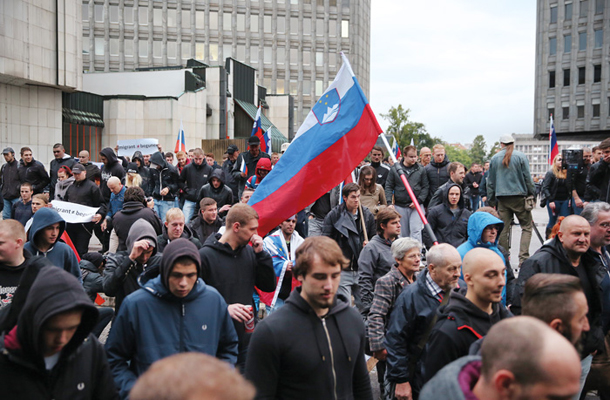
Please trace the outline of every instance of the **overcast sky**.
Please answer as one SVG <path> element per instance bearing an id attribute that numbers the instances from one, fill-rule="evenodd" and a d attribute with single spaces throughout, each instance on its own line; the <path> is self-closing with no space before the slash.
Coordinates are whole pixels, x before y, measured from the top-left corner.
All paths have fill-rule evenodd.
<path id="1" fill-rule="evenodd" d="M 382 128 L 386 128 L 388 124 L 379 114 L 387 112 L 390 107 L 400 105 L 411 110 L 411 120 L 424 123 L 429 133 L 449 142 L 470 143 L 479 133 L 485 136 L 488 147 L 503 135 L 513 133 L 532 133 L 534 96 L 536 0 L 493 1 L 485 0 L 439 0 L 431 1 L 409 0 L 373 0 L 371 22 L 371 78 L 369 100 Z"/>

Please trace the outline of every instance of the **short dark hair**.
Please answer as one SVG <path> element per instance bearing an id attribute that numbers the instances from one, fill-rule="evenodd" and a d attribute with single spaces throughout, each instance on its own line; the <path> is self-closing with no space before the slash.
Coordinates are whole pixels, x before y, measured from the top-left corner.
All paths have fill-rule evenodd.
<path id="1" fill-rule="evenodd" d="M 165 152 L 164 155 L 166 157 L 171 157 L 172 159 L 174 158 L 174 154 L 171 152 Z"/>
<path id="2" fill-rule="evenodd" d="M 598 145 L 598 149 L 600 150 L 604 150 L 610 148 L 610 138 L 608 138 L 604 140 Z"/>
<path id="3" fill-rule="evenodd" d="M 127 188 L 124 194 L 124 202 L 130 201 L 134 201 L 139 202 L 145 205 L 146 205 L 146 201 L 145 196 L 146 198 L 144 191 L 141 187 L 137 186 L 132 186 Z"/>
<path id="4" fill-rule="evenodd" d="M 596 152 L 599 148 L 598 146 L 594 146 L 593 148 L 592 146 L 592 152 Z"/>
<path id="5" fill-rule="evenodd" d="M 403 148 L 403 155 L 406 156 L 408 152 L 413 151 L 417 154 L 417 150 L 415 146 L 411 145 L 408 145 Z"/>
<path id="6" fill-rule="evenodd" d="M 384 152 L 381 146 L 377 145 L 376 145 L 372 148 L 371 152 L 372 154 L 372 151 L 378 151 L 382 153 L 383 156 Z"/>
<path id="7" fill-rule="evenodd" d="M 350 196 L 348 195 L 352 192 L 355 192 L 361 189 L 360 188 L 358 185 L 358 184 L 352 182 L 345 185 L 344 186 L 342 192 L 342 196 L 346 198 Z"/>
<path id="8" fill-rule="evenodd" d="M 238 222 L 241 226 L 245 226 L 247 224 L 253 219 L 259 219 L 258 213 L 250 206 L 243 203 L 239 203 L 232 206 L 227 215 L 226 220 L 226 225 L 228 230 L 234 223 Z"/>
<path id="9" fill-rule="evenodd" d="M 23 147 L 20 149 L 20 153 L 22 157 L 24 153 L 24 152 L 28 151 L 32 152 L 31 148 L 29 147 Z"/>
<path id="10" fill-rule="evenodd" d="M 20 187 L 26 186 L 29 187 L 30 190 L 33 190 L 33 185 L 29 182 L 24 182 L 20 184 Z"/>
<path id="11" fill-rule="evenodd" d="M 339 265 L 342 269 L 350 263 L 345 257 L 341 249 L 334 240 L 324 236 L 307 237 L 304 242 L 300 245 L 296 251 L 296 264 L 293 268 L 293 273 L 295 277 L 302 276 L 306 276 L 313 266 L 313 262 L 316 255 L 324 262 L 329 265 Z"/>
<path id="12" fill-rule="evenodd" d="M 562 274 L 558 274 L 538 273 L 529 278 L 525 284 L 524 294 L 522 300 L 522 314 L 531 316 L 541 320 L 548 324 L 555 318 L 559 318 L 564 323 L 569 323 L 576 311 L 572 297 L 574 293 L 583 291 L 579 278 L 570 275 Z"/>
<path id="13" fill-rule="evenodd" d="M 200 210 L 202 211 L 207 207 L 212 205 L 216 205 L 218 203 L 213 199 L 208 197 L 204 197 L 200 202 Z"/>
<path id="14" fill-rule="evenodd" d="M 391 208 L 387 207 L 382 207 L 379 211 L 376 216 L 376 231 L 379 236 L 383 235 L 384 231 L 382 224 L 387 225 L 388 222 L 396 218 L 400 218 L 401 216 L 397 211 Z"/>
<path id="15" fill-rule="evenodd" d="M 60 148 L 63 150 L 65 150 L 64 146 L 61 143 L 57 143 L 53 145 L 53 149 Z"/>
<path id="16" fill-rule="evenodd" d="M 462 163 L 453 161 L 449 164 L 447 168 L 449 174 L 454 173 L 460 168 L 458 167 L 463 167 L 465 170 L 465 166 Z"/>

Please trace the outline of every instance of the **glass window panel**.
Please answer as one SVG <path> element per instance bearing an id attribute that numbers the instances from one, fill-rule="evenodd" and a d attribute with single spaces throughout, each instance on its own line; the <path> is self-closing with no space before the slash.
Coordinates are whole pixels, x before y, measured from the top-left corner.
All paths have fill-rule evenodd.
<path id="1" fill-rule="evenodd" d="M 90 44 L 89 37 L 87 36 L 85 37 L 83 37 L 82 52 L 84 54 L 89 54 L 90 48 Z"/>
<path id="2" fill-rule="evenodd" d="M 143 57 L 144 58 L 148 57 L 148 43 L 145 41 L 144 40 L 140 40 L 138 46 L 139 47 L 138 51 L 139 57 Z"/>
<path id="3" fill-rule="evenodd" d="M 293 16 L 290 20 L 290 33 L 293 34 L 298 34 L 298 18 L 294 17 Z"/>
<path id="4" fill-rule="evenodd" d="M 572 41 L 572 36 L 570 35 L 565 35 L 564 38 L 564 53 L 571 53 Z"/>
<path id="5" fill-rule="evenodd" d="M 104 39 L 102 38 L 95 38 L 95 55 L 98 55 L 103 56 L 104 54 Z"/>
<path id="6" fill-rule="evenodd" d="M 232 14 L 230 13 L 223 13 L 223 30 L 226 31 L 231 31 L 232 29 Z"/>
<path id="7" fill-rule="evenodd" d="M 103 15 L 103 5 L 95 5 L 94 8 L 94 12 L 95 22 L 104 22 Z"/>
<path id="8" fill-rule="evenodd" d="M 134 45 L 134 41 L 131 39 L 125 39 L 124 42 L 124 55 L 127 57 L 133 57 Z"/>
<path id="9" fill-rule="evenodd" d="M 600 117 L 600 104 L 594 104 L 593 106 L 592 104 L 593 117 L 596 118 Z"/>
<path id="10" fill-rule="evenodd" d="M 284 79 L 277 79 L 276 84 L 277 89 L 276 90 L 276 94 L 285 94 Z"/>
<path id="11" fill-rule="evenodd" d="M 272 49 L 269 47 L 264 47 L 264 63 L 266 64 L 270 64 L 272 61 Z"/>
<path id="12" fill-rule="evenodd" d="M 325 65 L 322 63 L 324 62 L 323 58 L 323 53 L 319 52 L 316 52 L 316 66 L 321 66 Z"/>
<path id="13" fill-rule="evenodd" d="M 217 30 L 218 28 L 218 12 L 209 12 L 209 29 L 212 30 Z"/>
<path id="14" fill-rule="evenodd" d="M 349 21 L 345 20 L 344 19 L 341 23 L 341 37 L 346 38 L 350 37 L 349 36 Z"/>
<path id="15" fill-rule="evenodd" d="M 281 47 L 277 47 L 277 51 L 276 49 L 277 55 L 277 63 L 280 64 L 285 64 L 285 57 L 286 55 L 285 48 Z"/>
<path id="16" fill-rule="evenodd" d="M 329 23 L 329 36 L 334 37 L 336 37 L 337 29 L 337 21 L 335 20 L 330 20 Z"/>
<path id="17" fill-rule="evenodd" d="M 321 80 L 316 80 L 315 83 L 315 96 L 320 97 L 323 93 L 324 90 L 323 85 L 323 81 Z"/>
<path id="18" fill-rule="evenodd" d="M 205 25 L 205 13 L 202 11 L 196 11 L 196 29 L 204 29 Z"/>
<path id="19" fill-rule="evenodd" d="M 603 30 L 599 29 L 601 30 L 596 30 L 594 31 L 595 37 L 595 41 L 594 48 L 601 48 L 603 44 Z"/>
<path id="20" fill-rule="evenodd" d="M 229 57 L 232 57 L 232 45 L 230 44 L 224 44 L 223 47 L 223 59 L 225 59 Z"/>
<path id="21" fill-rule="evenodd" d="M 555 55 L 556 53 L 556 38 L 550 38 L 549 41 L 549 54 L 551 55 Z"/>
<path id="22" fill-rule="evenodd" d="M 236 48 L 236 56 L 237 60 L 244 62 L 245 60 L 245 45 L 237 45 Z"/>
<path id="23" fill-rule="evenodd" d="M 309 18 L 304 18 L 303 21 L 303 34 L 306 35 L 311 35 L 311 19 Z"/>
<path id="24" fill-rule="evenodd" d="M 119 54 L 119 42 L 118 38 L 111 38 L 109 41 L 109 52 L 111 56 L 118 56 Z"/>
<path id="25" fill-rule="evenodd" d="M 583 32 L 579 33 L 579 51 L 581 51 L 586 50 L 587 42 L 587 34 L 586 32 Z"/>
<path id="26" fill-rule="evenodd" d="M 162 26 L 162 9 L 154 8 L 153 11 L 153 25 L 156 26 Z"/>
<path id="27" fill-rule="evenodd" d="M 311 94 L 311 81 L 309 80 L 304 80 L 303 83 L 303 95 L 307 95 L 306 96 Z"/>
<path id="28" fill-rule="evenodd" d="M 557 23 L 557 18 L 558 14 L 557 10 L 557 6 L 552 6 L 554 7 L 550 7 L 550 23 Z"/>
<path id="29" fill-rule="evenodd" d="M 111 23 L 118 23 L 119 21 L 119 7 L 113 5 L 109 7 L 109 19 Z"/>
<path id="30" fill-rule="evenodd" d="M 582 17 L 586 17 L 588 12 L 588 6 L 589 8 L 588 0 L 582 0 L 580 3 L 580 11 L 579 15 Z"/>
<path id="31" fill-rule="evenodd" d="M 258 33 L 259 29 L 259 15 L 251 15 L 250 20 L 250 31 L 253 33 Z"/>
<path id="32" fill-rule="evenodd" d="M 82 20 L 84 21 L 88 21 L 89 19 L 88 13 L 89 11 L 89 5 L 87 4 L 82 4 Z"/>
<path id="33" fill-rule="evenodd" d="M 290 94 L 294 96 L 296 96 L 298 93 L 298 82 L 293 80 L 291 80 L 290 83 Z"/>
<path id="34" fill-rule="evenodd" d="M 604 6 L 605 0 L 596 0 L 596 14 L 602 14 L 604 11 Z"/>
<path id="35" fill-rule="evenodd" d="M 204 51 L 205 51 L 205 47 L 204 43 L 196 43 L 195 47 L 196 53 L 196 54 L 195 58 L 198 60 L 205 60 L 205 56 Z"/>
<path id="36" fill-rule="evenodd" d="M 209 61 L 218 61 L 218 45 L 216 44 L 209 44 Z"/>
<path id="37" fill-rule="evenodd" d="M 253 63 L 258 63 L 258 47 L 251 47 L 250 50 L 250 61 Z"/>
<path id="38" fill-rule="evenodd" d="M 172 41 L 171 42 L 167 42 L 167 57 L 170 59 L 175 59 L 177 54 L 177 43 Z"/>
<path id="39" fill-rule="evenodd" d="M 572 13 L 573 7 L 572 3 L 567 3 L 569 4 L 565 4 L 564 18 L 567 22 L 567 20 L 572 20 Z"/>
<path id="40" fill-rule="evenodd" d="M 170 27 L 176 27 L 177 11 L 174 9 L 168 9 L 167 12 L 167 26 Z"/>
<path id="41" fill-rule="evenodd" d="M 276 28 L 277 33 L 281 33 L 281 34 L 285 33 L 285 26 L 286 20 L 284 16 L 278 16 L 277 21 L 277 30 Z"/>
<path id="42" fill-rule="evenodd" d="M 303 64 L 306 65 L 310 65 L 311 61 L 311 53 L 309 49 L 303 51 Z"/>
<path id="43" fill-rule="evenodd" d="M 181 45 L 181 58 L 184 59 L 190 59 L 191 57 L 191 44 L 188 42 L 183 42 Z"/>
<path id="44" fill-rule="evenodd" d="M 316 20 L 316 35 L 319 36 L 323 36 L 325 35 L 324 22 L 323 20 L 317 19 Z"/>
<path id="45" fill-rule="evenodd" d="M 124 7 L 123 11 L 124 13 L 124 23 L 127 24 L 133 24 L 134 20 L 134 16 L 133 9 L 132 7 Z"/>
<path id="46" fill-rule="evenodd" d="M 265 15 L 264 18 L 264 32 L 267 33 L 271 33 L 271 16 Z"/>
<path id="47" fill-rule="evenodd" d="M 182 10 L 181 12 L 181 16 L 182 22 L 181 20 L 181 25 L 183 29 L 189 29 L 191 24 L 190 11 L 186 11 Z"/>
<path id="48" fill-rule="evenodd" d="M 162 42 L 158 41 L 154 41 L 153 44 L 153 57 L 156 58 L 161 58 L 162 56 Z"/>
<path id="49" fill-rule="evenodd" d="M 245 15 L 243 14 L 237 14 L 236 17 L 237 31 L 241 32 L 245 31 Z"/>
<path id="50" fill-rule="evenodd" d="M 290 49 L 290 64 L 297 64 L 298 60 L 298 50 L 296 49 Z"/>
<path id="51" fill-rule="evenodd" d="M 336 52 L 332 52 L 332 50 L 329 54 L 329 65 L 332 66 L 336 66 L 337 54 Z"/>
<path id="52" fill-rule="evenodd" d="M 139 25 L 148 25 L 148 9 L 145 7 L 139 7 L 138 9 L 138 13 Z"/>

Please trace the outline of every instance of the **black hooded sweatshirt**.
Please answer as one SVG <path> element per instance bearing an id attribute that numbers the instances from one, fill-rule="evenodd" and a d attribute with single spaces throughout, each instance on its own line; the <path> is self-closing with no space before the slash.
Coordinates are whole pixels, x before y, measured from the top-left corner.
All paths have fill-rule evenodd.
<path id="1" fill-rule="evenodd" d="M 244 375 L 257 387 L 257 399 L 373 399 L 364 353 L 365 335 L 364 325 L 360 316 L 354 308 L 348 306 L 345 298 L 337 296 L 327 315 L 323 318 L 318 317 L 307 301 L 300 295 L 301 287 L 291 293 L 284 306 L 263 320 L 257 327 L 252 337 Z"/>
<path id="2" fill-rule="evenodd" d="M 8 332 L 5 331 L 0 339 L 0 373 L 3 378 L 0 387 L 0 398 L 5 399 L 117 399 L 118 395 L 111 374 L 103 347 L 91 333 L 99 315 L 97 309 L 86 295 L 77 279 L 61 269 L 43 267 L 33 281 L 25 302 L 19 314 L 17 326 Z M 46 370 L 41 339 L 44 325 L 52 316 L 78 308 L 83 310 L 81 322 L 69 343 L 62 349 L 57 363 L 50 371 Z"/>
<path id="3" fill-rule="evenodd" d="M 439 307 L 437 311 L 438 320 L 431 333 L 426 345 L 423 360 L 423 371 L 424 383 L 431 379 L 436 373 L 446 365 L 459 358 L 468 355 L 470 346 L 477 340 L 486 335 L 492 325 L 513 315 L 506 308 L 499 303 L 492 303 L 492 314 L 483 311 L 465 297 L 466 287 L 459 291 L 452 291 L 451 296 L 447 305 Z"/>
<path id="4" fill-rule="evenodd" d="M 428 199 L 432 198 L 440 186 L 449 180 L 449 175 L 447 167 L 450 162 L 445 154 L 444 160 L 440 163 L 435 162 L 434 159 L 427 165 L 424 167 L 428 177 L 429 182 L 429 186 Z"/>
<path id="5" fill-rule="evenodd" d="M 150 173 L 151 180 L 152 194 L 155 200 L 169 201 L 173 201 L 178 193 L 180 188 L 180 175 L 175 167 L 167 163 L 161 152 L 155 152 L 150 159 L 151 164 Z M 166 187 L 170 190 L 165 196 L 161 196 L 160 192 Z M 160 169 L 151 166 L 153 164 L 160 166 Z"/>
<path id="6" fill-rule="evenodd" d="M 231 188 L 225 184 L 225 175 L 222 169 L 214 169 L 211 173 L 208 180 L 209 182 L 201 187 L 198 193 L 196 201 L 196 207 L 194 215 L 198 215 L 200 210 L 200 201 L 206 197 L 214 199 L 216 201 L 218 209 L 222 208 L 225 205 L 233 205 L 233 192 Z M 214 187 L 211 182 L 211 178 L 216 178 L 221 182 L 218 188 Z M 226 215 L 225 211 L 222 215 Z"/>
<path id="7" fill-rule="evenodd" d="M 212 174 L 213 168 L 208 165 L 204 160 L 201 165 L 197 165 L 194 161 L 185 166 L 180 173 L 180 185 L 185 195 L 185 199 L 192 202 L 197 202 L 197 195 L 202 186 L 207 184 L 211 174 Z"/>
<path id="8" fill-rule="evenodd" d="M 142 203 L 137 201 L 128 201 L 123 204 L 122 210 L 116 213 L 113 218 L 113 226 L 119 239 L 118 251 L 123 251 L 127 250 L 126 242 L 132 225 L 137 221 L 141 219 L 150 223 L 155 231 L 157 236 L 162 233 L 162 222 L 155 212 L 151 209 L 147 207 Z"/>
<path id="9" fill-rule="evenodd" d="M 150 176 L 150 172 L 149 167 L 145 166 L 143 156 L 140 151 L 136 151 L 133 155 L 132 162 L 136 163 L 136 159 L 140 161 L 140 165 L 137 169 L 137 173 L 139 174 L 142 179 L 141 187 L 144 191 L 147 196 L 152 196 L 152 190 Z"/>
<path id="10" fill-rule="evenodd" d="M 468 222 L 471 212 L 465 208 L 465 201 L 461 186 L 455 183 L 451 183 L 442 189 L 442 204 L 437 205 L 429 209 L 428 214 L 428 221 L 436 236 L 439 243 L 446 243 L 450 244 L 456 248 L 468 239 Z M 452 187 L 458 187 L 460 191 L 460 197 L 456 213 L 451 210 L 448 197 L 449 191 Z M 433 244 L 431 239 L 424 229 L 423 239 L 429 249 Z"/>
<path id="11" fill-rule="evenodd" d="M 108 162 L 101 167 L 101 172 L 100 190 L 106 207 L 109 202 L 112 193 L 106 184 L 111 177 L 115 176 L 122 181 L 125 176 L 125 171 L 117 156 L 112 148 L 108 147 L 100 151 L 100 156 L 105 156 Z"/>

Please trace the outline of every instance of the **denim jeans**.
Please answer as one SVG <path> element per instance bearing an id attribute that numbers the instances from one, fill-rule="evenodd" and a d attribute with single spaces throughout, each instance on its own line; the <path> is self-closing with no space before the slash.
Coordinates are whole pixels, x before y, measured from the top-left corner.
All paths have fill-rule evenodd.
<path id="1" fill-rule="evenodd" d="M 174 201 L 172 200 L 173 201 L 154 200 L 155 204 L 154 206 L 157 213 L 159 217 L 162 221 L 164 224 L 165 220 L 165 216 L 168 210 L 174 207 Z"/>
<path id="2" fill-rule="evenodd" d="M 473 213 L 476 212 L 479 207 L 481 200 L 481 196 L 477 195 L 472 195 L 474 196 L 470 196 L 470 200 L 471 210 Z"/>
<path id="3" fill-rule="evenodd" d="M 584 208 L 580 207 L 576 206 L 573 196 L 572 198 L 572 213 L 575 215 L 580 215 L 583 209 Z"/>
<path id="4" fill-rule="evenodd" d="M 192 217 L 195 211 L 196 205 L 196 203 L 188 200 L 184 200 L 184 205 L 182 209 L 185 217 L 185 223 L 187 223 L 188 224 Z"/>
<path id="5" fill-rule="evenodd" d="M 556 223 L 559 216 L 567 217 L 570 213 L 569 200 L 564 200 L 562 201 L 555 201 L 555 213 L 552 212 L 548 203 L 547 205 L 547 209 L 549 217 L 549 221 L 547 225 L 547 229 L 551 230 Z"/>
<path id="6" fill-rule="evenodd" d="M 7 220 L 11 218 L 11 215 L 12 205 L 21 200 L 20 199 L 19 197 L 12 200 L 10 200 L 4 199 L 4 206 L 2 214 L 2 218 L 3 220 Z"/>

